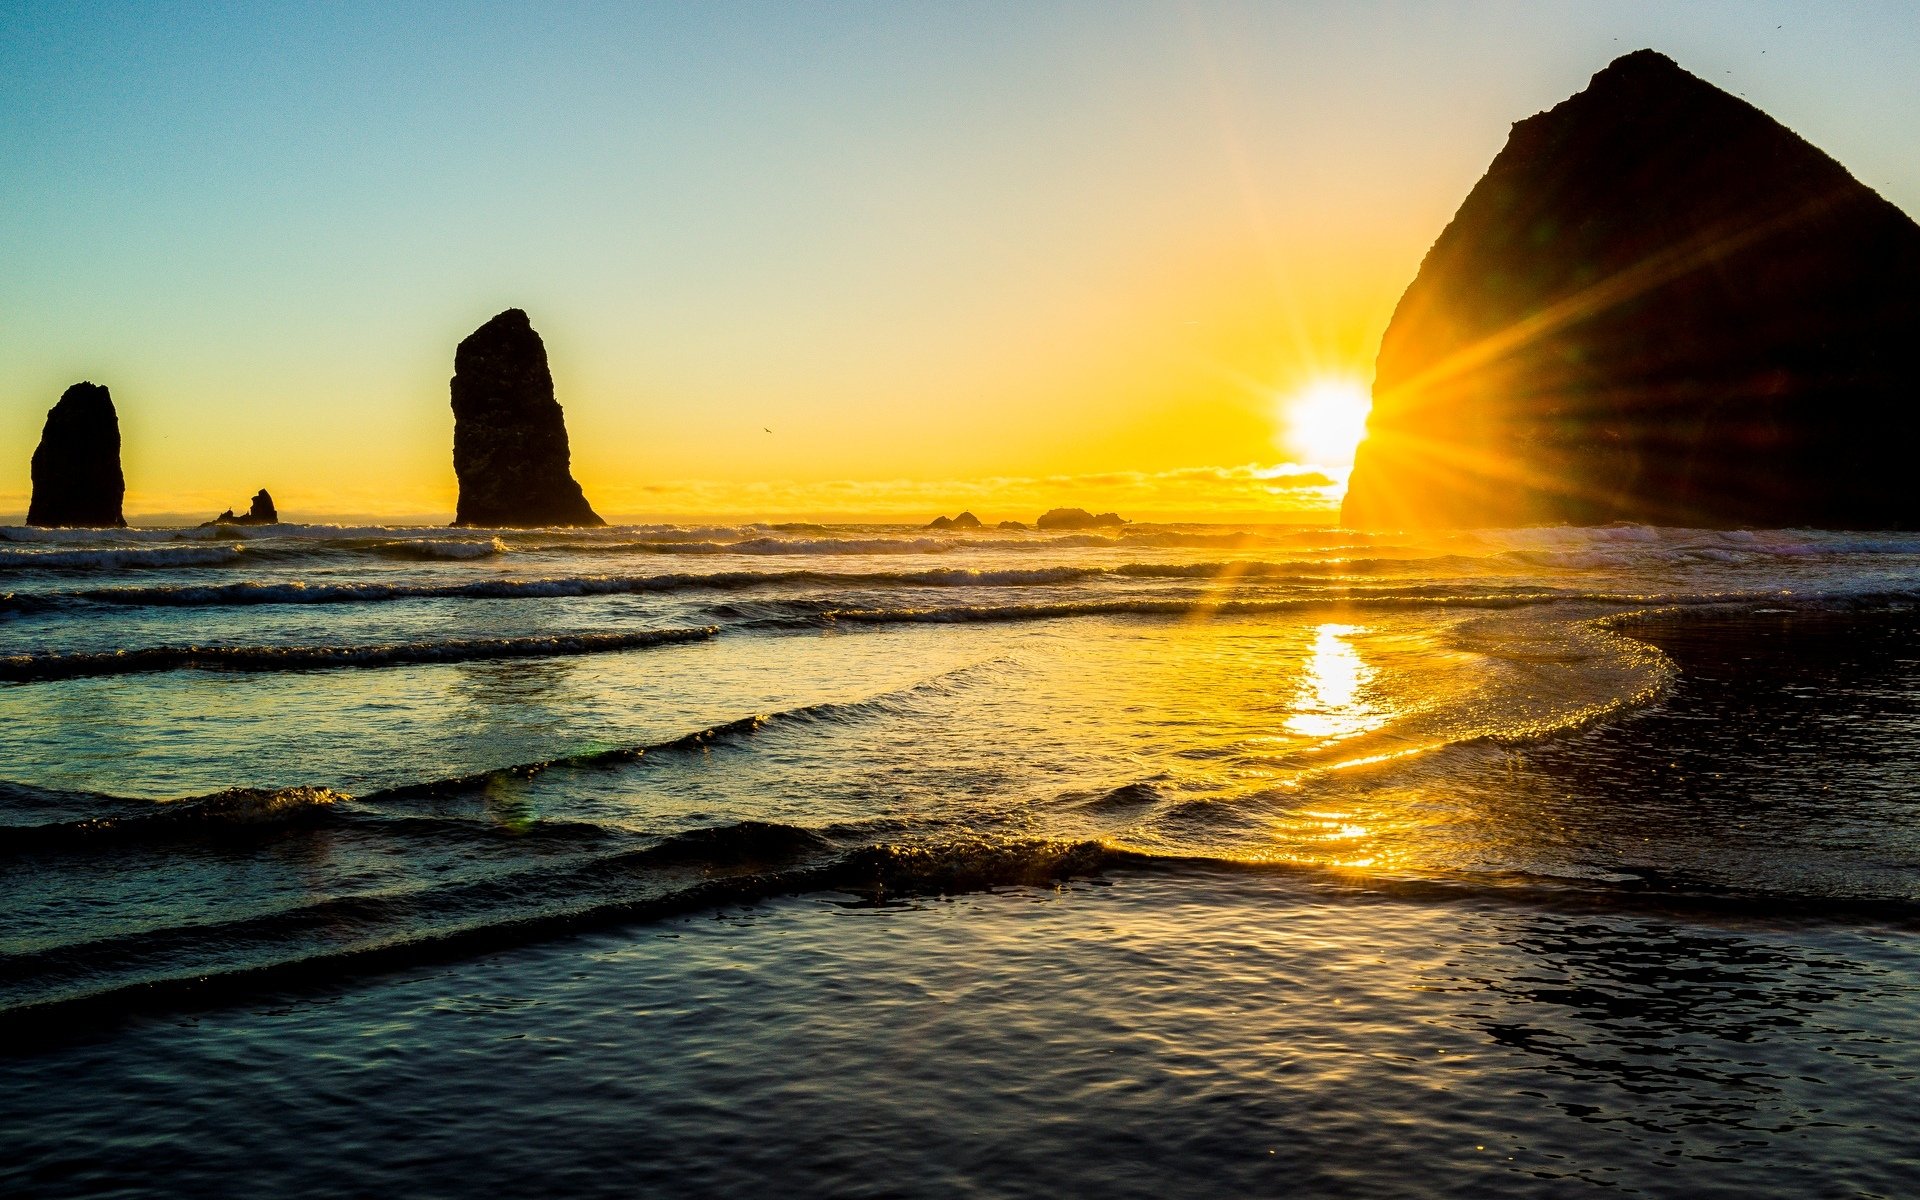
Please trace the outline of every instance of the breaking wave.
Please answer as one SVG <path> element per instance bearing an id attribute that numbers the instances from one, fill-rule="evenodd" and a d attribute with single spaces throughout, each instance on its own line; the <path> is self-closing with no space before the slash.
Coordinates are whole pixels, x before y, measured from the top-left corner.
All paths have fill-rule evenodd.
<path id="1" fill-rule="evenodd" d="M 62 846 L 92 846 L 120 842 L 147 843 L 208 838 L 262 829 L 325 821 L 346 797 L 328 788 L 305 786 L 273 790 L 235 788 L 208 796 L 168 802 L 118 801 L 119 812 L 57 823 L 8 828 L 6 847 L 16 850 L 36 850 Z"/>
<path id="2" fill-rule="evenodd" d="M 0 611 L 41 611 L 77 601 L 126 607 L 201 607 L 312 604 L 355 604 L 418 600 L 551 598 L 804 587 L 843 589 L 1051 587 L 1104 580 L 1198 582 L 1230 586 L 1241 580 L 1315 585 L 1370 574 L 1411 572 L 1420 569 L 1401 560 L 1369 561 L 1336 560 L 1292 562 L 1128 563 L 1111 566 L 1062 566 L 1009 569 L 938 568 L 909 571 L 745 571 L 484 579 L 464 582 L 342 582 L 294 580 L 97 588 L 65 593 L 10 593 L 0 597 Z M 1469 560 L 1446 560 L 1446 565 L 1466 566 Z"/>
<path id="3" fill-rule="evenodd" d="M 373 552 L 384 556 L 409 559 L 462 561 L 496 556 L 508 553 L 510 547 L 499 536 L 481 541 L 466 539 L 410 539 L 381 542 L 369 547 Z"/>
<path id="4" fill-rule="evenodd" d="M 0 548 L 0 571 L 72 571 L 219 566 L 231 565 L 241 560 L 244 547 L 236 544 L 229 546 L 145 546 L 95 549 L 28 549 Z"/>

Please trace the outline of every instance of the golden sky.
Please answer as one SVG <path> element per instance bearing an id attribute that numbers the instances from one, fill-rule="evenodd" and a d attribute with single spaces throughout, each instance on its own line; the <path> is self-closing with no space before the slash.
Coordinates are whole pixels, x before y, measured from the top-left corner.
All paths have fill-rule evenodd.
<path id="1" fill-rule="evenodd" d="M 256 7 L 210 15 L 11 6 L 0 18 L 0 154 L 0 239 L 13 259 L 0 277 L 0 515 L 25 510 L 28 460 L 48 406 L 79 378 L 110 385 L 122 418 L 129 515 L 214 513 L 266 485 L 288 515 L 451 516 L 449 377 L 456 342 L 501 308 L 524 307 L 546 339 L 582 485 L 608 517 L 904 518 L 970 508 L 992 521 L 1066 503 L 1148 518 L 1304 519 L 1333 514 L 1345 461 L 1288 423 L 1292 399 L 1333 380 L 1364 389 L 1382 329 L 1426 249 L 1518 119 L 1565 98 L 1614 55 L 1649 44 L 1775 113 L 1911 212 L 1920 193 L 1917 34 L 1888 10 L 1745 5 L 979 5 L 569 6 L 563 10 Z"/>

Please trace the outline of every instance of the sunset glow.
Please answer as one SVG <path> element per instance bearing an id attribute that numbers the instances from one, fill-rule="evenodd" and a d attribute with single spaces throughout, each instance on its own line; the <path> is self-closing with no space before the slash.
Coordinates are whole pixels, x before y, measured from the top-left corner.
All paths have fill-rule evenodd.
<path id="1" fill-rule="evenodd" d="M 675 1197 L 1263 1196 L 1909 1195 L 1918 1199 L 1920 792 L 1920 488 L 1920 372 L 1920 25 L 1913 5 L 1772 0 L 1281 0 L 216 4 L 9 0 L 0 16 L 0 607 L 0 1197 Z"/>
<path id="2" fill-rule="evenodd" d="M 1321 378 L 1281 401 L 1282 445 L 1305 461 L 1321 467 L 1344 469 L 1352 466 L 1356 449 L 1364 435 L 1371 402 L 1365 384 L 1350 378 Z"/>

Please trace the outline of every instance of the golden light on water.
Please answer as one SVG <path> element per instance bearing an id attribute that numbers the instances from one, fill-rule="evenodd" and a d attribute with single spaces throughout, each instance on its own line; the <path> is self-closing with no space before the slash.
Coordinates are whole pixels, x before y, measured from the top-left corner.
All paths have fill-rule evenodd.
<path id="1" fill-rule="evenodd" d="M 1349 737 L 1380 726 L 1387 719 L 1365 697 L 1365 689 L 1373 674 L 1349 639 L 1363 630 L 1356 626 L 1329 623 L 1318 626 L 1294 706 L 1294 711 L 1284 722 L 1285 729 L 1297 735 L 1322 740 Z"/>
<path id="2" fill-rule="evenodd" d="M 1328 377 L 1316 380 L 1280 401 L 1283 446 L 1302 460 L 1318 466 L 1337 469 L 1351 468 L 1358 445 L 1364 436 L 1371 401 L 1367 386 L 1356 378 Z"/>

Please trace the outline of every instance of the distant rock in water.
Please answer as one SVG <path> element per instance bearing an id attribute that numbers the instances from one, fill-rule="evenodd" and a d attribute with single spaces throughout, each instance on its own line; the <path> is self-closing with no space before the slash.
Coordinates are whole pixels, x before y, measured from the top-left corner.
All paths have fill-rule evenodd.
<path id="1" fill-rule="evenodd" d="M 606 523 L 592 510 L 570 472 L 570 453 L 562 409 L 556 400 L 544 345 L 523 311 L 514 308 L 497 315 L 459 344 L 450 388 L 455 420 L 453 456 L 459 491 L 455 525 L 489 527 L 598 526 Z"/>
<path id="2" fill-rule="evenodd" d="M 954 517 L 950 518 L 943 516 L 937 517 L 926 527 L 932 529 L 982 529 L 982 523 L 971 511 L 963 511 Z"/>
<path id="3" fill-rule="evenodd" d="M 1129 523 L 1115 512 L 1093 514 L 1082 508 L 1054 508 L 1037 518 L 1036 527 L 1042 530 L 1078 530 L 1119 527 Z"/>
<path id="4" fill-rule="evenodd" d="M 1522 121 L 1431 249 L 1392 317 L 1379 353 L 1368 437 L 1360 447 L 1342 515 L 1346 525 L 1363 528 L 1634 522 L 1725 527 L 1920 528 L 1920 493 L 1911 462 L 1920 438 L 1920 227 L 1822 152 L 1747 103 L 1646 49 L 1617 59 L 1567 102 Z"/>
<path id="5" fill-rule="evenodd" d="M 31 459 L 32 491 L 26 523 L 33 527 L 124 527 L 123 504 L 125 488 L 120 461 L 121 442 L 115 409 L 107 387 L 81 381 L 67 389 L 47 416 L 40 442 Z"/>
<path id="6" fill-rule="evenodd" d="M 229 508 L 210 521 L 202 523 L 202 528 L 218 525 L 245 525 L 252 526 L 277 524 L 279 520 L 274 504 L 267 490 L 263 488 L 253 497 L 249 512 L 243 515 L 237 515 Z"/>
<path id="7" fill-rule="evenodd" d="M 1003 520 L 997 524 L 996 528 L 1009 531 L 1026 531 L 1030 528 L 1025 523 L 1014 520 Z"/>

